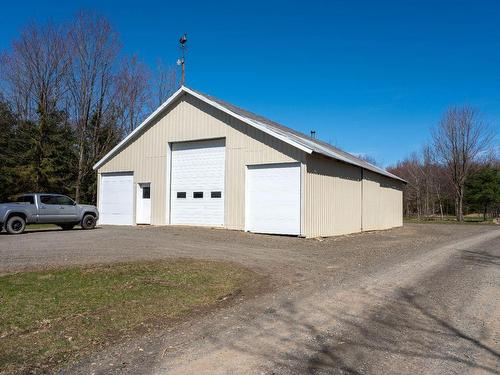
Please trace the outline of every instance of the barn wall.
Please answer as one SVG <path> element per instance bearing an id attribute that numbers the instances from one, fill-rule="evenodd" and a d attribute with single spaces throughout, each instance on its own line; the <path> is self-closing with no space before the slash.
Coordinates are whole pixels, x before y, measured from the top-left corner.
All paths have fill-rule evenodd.
<path id="1" fill-rule="evenodd" d="M 306 237 L 329 236 L 352 233 L 361 231 L 361 168 L 314 154 L 307 156 L 307 163 L 304 176 L 304 233 Z"/>
<path id="2" fill-rule="evenodd" d="M 308 156 L 303 178 L 304 184 L 304 228 L 303 232 L 306 237 L 327 236 L 355 233 L 361 231 L 386 229 L 403 225 L 402 216 L 402 191 L 403 183 L 361 168 L 313 154 Z"/>
<path id="3" fill-rule="evenodd" d="M 157 120 L 132 142 L 98 169 L 98 173 L 134 171 L 135 189 L 138 183 L 151 182 L 152 224 L 169 224 L 169 187 L 167 181 L 167 167 L 170 163 L 168 146 L 169 142 L 180 142 L 224 137 L 226 141 L 225 212 L 225 227 L 232 229 L 244 229 L 245 166 L 249 164 L 275 163 L 299 161 L 303 163 L 305 153 L 236 119 L 189 95 L 185 94 Z"/>
<path id="4" fill-rule="evenodd" d="M 386 229 L 403 225 L 402 218 L 402 193 L 403 183 L 377 174 L 364 169 L 363 176 L 363 230 L 375 230 Z"/>

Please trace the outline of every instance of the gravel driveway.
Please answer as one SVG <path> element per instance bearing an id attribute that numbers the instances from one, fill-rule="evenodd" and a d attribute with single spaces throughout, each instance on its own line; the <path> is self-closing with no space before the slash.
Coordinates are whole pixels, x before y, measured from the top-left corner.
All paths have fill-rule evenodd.
<path id="1" fill-rule="evenodd" d="M 64 371 L 68 373 L 261 373 L 265 374 L 306 373 L 455 373 L 470 370 L 500 374 L 500 230 L 494 226 L 410 224 L 403 228 L 320 240 L 260 235 L 224 230 L 180 227 L 106 227 L 91 231 L 54 231 L 32 232 L 19 236 L 0 235 L 0 273 L 43 266 L 179 257 L 225 260 L 240 263 L 268 276 L 273 287 L 271 292 L 255 297 L 242 297 L 240 302 L 148 337 L 123 343 L 78 363 Z"/>

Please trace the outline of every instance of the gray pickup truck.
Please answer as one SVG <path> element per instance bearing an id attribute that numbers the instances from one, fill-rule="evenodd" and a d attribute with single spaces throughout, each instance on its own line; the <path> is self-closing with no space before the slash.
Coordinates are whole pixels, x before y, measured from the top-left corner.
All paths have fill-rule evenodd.
<path id="1" fill-rule="evenodd" d="M 98 211 L 96 207 L 91 205 L 82 205 L 78 204 L 68 197 L 63 195 L 55 194 L 36 193 L 34 194 L 25 194 L 20 196 L 13 202 L 0 204 L 0 232 L 4 227 L 9 234 L 19 234 L 23 232 L 27 224 L 40 223 L 55 224 L 59 226 L 64 230 L 72 229 L 76 225 L 80 224 L 83 229 L 94 229 L 98 218 Z"/>

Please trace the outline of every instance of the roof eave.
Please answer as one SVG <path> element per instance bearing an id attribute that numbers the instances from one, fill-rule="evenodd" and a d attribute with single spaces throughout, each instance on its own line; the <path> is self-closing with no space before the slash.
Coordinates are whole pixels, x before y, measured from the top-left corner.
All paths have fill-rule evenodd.
<path id="1" fill-rule="evenodd" d="M 115 155 L 116 152 L 118 151 L 132 139 L 159 114 L 171 104 L 178 97 L 182 94 L 184 90 L 182 86 L 173 94 L 149 116 L 135 129 L 120 142 L 103 157 L 93 166 L 93 171 L 99 168 L 108 161 L 108 159 Z"/>
<path id="2" fill-rule="evenodd" d="M 130 142 L 162 112 L 167 108 L 179 97 L 185 92 L 215 108 L 257 129 L 309 154 L 315 153 L 352 165 L 369 170 L 380 175 L 390 178 L 398 180 L 406 184 L 406 181 L 392 174 L 377 167 L 367 168 L 352 161 L 333 151 L 316 144 L 312 147 L 305 141 L 303 143 L 291 138 L 269 128 L 264 124 L 259 121 L 243 116 L 204 96 L 184 86 L 182 86 L 173 94 L 149 116 L 135 129 L 111 150 L 93 166 L 93 170 L 96 170 L 104 165 L 112 157 Z"/>
<path id="3" fill-rule="evenodd" d="M 182 94 L 187 93 L 233 117 L 238 119 L 243 122 L 287 143 L 309 154 L 313 153 L 313 149 L 279 134 L 267 128 L 257 121 L 246 118 L 235 113 L 215 102 L 195 92 L 184 86 L 181 86 L 180 88 L 149 116 L 135 129 L 111 150 L 93 166 L 93 170 L 96 170 L 103 165 L 142 130 L 146 126 Z"/>

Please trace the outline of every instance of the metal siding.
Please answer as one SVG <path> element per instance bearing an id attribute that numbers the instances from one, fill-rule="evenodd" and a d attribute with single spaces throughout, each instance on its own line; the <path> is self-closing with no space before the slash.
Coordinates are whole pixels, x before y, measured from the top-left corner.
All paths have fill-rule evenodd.
<path id="1" fill-rule="evenodd" d="M 305 164 L 303 181 L 304 183 L 304 200 L 303 235 L 307 237 L 330 236 L 335 234 L 334 229 L 334 220 L 335 204 L 334 195 L 335 183 L 334 166 L 330 163 L 333 161 L 319 156 L 308 156 Z"/>
<path id="2" fill-rule="evenodd" d="M 307 162 L 305 174 L 304 195 L 305 202 L 304 233 L 306 237 L 328 236 L 346 234 L 361 231 L 361 168 L 314 154 L 307 157 Z"/>
<path id="3" fill-rule="evenodd" d="M 226 138 L 226 162 L 225 228 L 244 230 L 245 166 L 251 164 L 274 163 L 304 161 L 305 153 L 230 116 L 189 95 L 184 95 L 154 123 L 124 149 L 98 169 L 98 173 L 128 171 L 134 171 L 134 186 L 140 182 L 151 182 L 151 223 L 157 225 L 168 224 L 166 173 L 167 167 L 168 143 L 217 138 Z"/>
<path id="4" fill-rule="evenodd" d="M 377 174 L 370 171 L 365 170 L 363 182 L 363 230 L 378 230 L 401 226 L 403 225 L 402 218 L 402 183 Z"/>
<path id="5" fill-rule="evenodd" d="M 385 229 L 402 225 L 402 183 L 363 169 L 363 181 L 361 181 L 361 168 L 314 154 L 307 156 L 307 162 L 304 173 L 304 227 L 303 234 L 307 237 L 328 236 L 352 233 L 368 230 L 376 230 Z"/>

